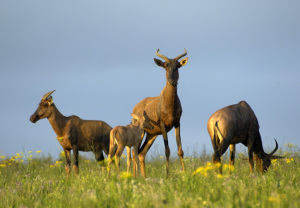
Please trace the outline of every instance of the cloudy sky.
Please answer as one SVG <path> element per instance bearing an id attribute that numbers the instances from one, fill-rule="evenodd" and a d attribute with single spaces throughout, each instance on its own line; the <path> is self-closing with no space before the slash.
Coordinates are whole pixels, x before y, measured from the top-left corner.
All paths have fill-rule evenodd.
<path id="1" fill-rule="evenodd" d="M 189 59 L 187 65 L 181 68 L 178 90 L 183 109 L 181 121 L 181 133 L 183 149 L 187 155 L 200 150 L 205 146 L 207 150 L 212 151 L 211 142 L 205 125 L 211 114 L 223 107 L 245 100 L 251 105 L 259 121 L 263 143 L 267 149 L 273 149 L 275 137 L 282 149 L 286 143 L 300 144 L 299 136 L 300 100 L 300 2 L 295 0 L 287 1 L 274 0 L 270 1 L 176 1 L 172 0 L 160 1 L 94 1 L 62 1 L 58 0 L 46 1 L 0 1 L 0 122 L 1 134 L 0 155 L 11 155 L 18 152 L 42 150 L 44 154 L 57 155 L 62 150 L 47 119 L 32 124 L 29 119 L 37 107 L 42 96 L 47 92 L 56 89 L 53 99 L 60 112 L 67 116 L 75 114 L 84 119 L 103 120 L 112 126 L 128 124 L 131 120 L 130 114 L 135 104 L 146 97 L 158 96 L 166 83 L 164 68 L 157 67 L 153 60 L 156 50 L 160 48 L 160 53 L 172 58 L 187 50 Z M 169 142 L 172 156 L 176 156 L 177 148 L 173 129 L 169 133 Z M 163 150 L 163 139 L 159 135 L 152 150 Z"/>

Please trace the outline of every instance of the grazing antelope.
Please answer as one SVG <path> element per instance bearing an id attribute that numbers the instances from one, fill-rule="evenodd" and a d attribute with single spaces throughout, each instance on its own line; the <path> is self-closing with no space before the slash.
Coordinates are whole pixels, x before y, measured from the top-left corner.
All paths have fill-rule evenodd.
<path id="1" fill-rule="evenodd" d="M 76 177 L 79 173 L 78 164 L 79 151 L 93 151 L 94 154 L 97 161 L 104 161 L 103 150 L 108 156 L 109 150 L 109 135 L 112 128 L 105 121 L 85 120 L 81 119 L 77 116 L 73 115 L 68 117 L 66 117 L 59 112 L 54 103 L 51 95 L 55 90 L 47 93 L 43 96 L 37 109 L 34 114 L 30 118 L 31 123 L 36 123 L 39 119 L 47 118 L 56 134 L 59 142 L 63 148 L 65 153 L 66 161 L 65 169 L 68 177 L 69 177 L 70 168 L 71 162 L 71 150 L 73 150 L 73 160 L 74 164 L 73 167 Z"/>
<path id="2" fill-rule="evenodd" d="M 152 145 L 158 135 L 162 134 L 164 140 L 166 160 L 166 174 L 168 178 L 169 170 L 169 163 L 170 149 L 168 143 L 168 138 L 167 133 L 175 126 L 175 131 L 178 150 L 178 154 L 180 158 L 183 171 L 184 169 L 183 152 L 181 143 L 180 130 L 180 120 L 182 112 L 181 104 L 179 98 L 177 94 L 177 85 L 179 77 L 178 69 L 186 64 L 189 58 L 185 58 L 180 61 L 179 60 L 183 57 L 187 55 L 186 49 L 184 54 L 182 54 L 173 59 L 170 59 L 165 56 L 158 53 L 159 48 L 155 54 L 166 62 L 164 62 L 158 59 L 154 58 L 155 63 L 159 66 L 164 68 L 166 72 L 166 85 L 161 92 L 160 96 L 154 97 L 148 97 L 139 102 L 133 109 L 133 113 L 139 116 L 141 116 L 145 110 L 147 114 L 152 121 L 156 121 L 152 124 L 155 124 L 153 130 L 145 129 L 146 133 L 146 139 L 142 146 L 139 150 L 139 158 L 141 165 L 141 169 L 143 177 L 146 177 L 145 170 L 145 158 L 146 154 Z M 132 123 L 134 123 L 136 119 L 133 118 Z"/>
<path id="3" fill-rule="evenodd" d="M 119 174 L 120 161 L 120 157 L 125 147 L 126 147 L 127 151 L 127 172 L 128 174 L 131 162 L 131 156 L 130 150 L 133 146 L 133 158 L 135 158 L 133 163 L 133 167 L 134 177 L 136 177 L 136 171 L 138 175 L 139 172 L 138 149 L 142 140 L 144 136 L 144 129 L 152 130 L 153 126 L 151 125 L 150 120 L 145 111 L 142 116 L 139 117 L 134 114 L 131 114 L 134 119 L 136 119 L 135 123 L 125 126 L 117 126 L 112 129 L 110 133 L 110 147 L 108 158 L 108 176 L 110 173 L 110 165 L 112 158 L 113 154 L 109 154 L 114 153 L 116 149 L 115 157 L 115 161 L 118 173 Z"/>
<path id="4" fill-rule="evenodd" d="M 271 164 L 271 159 L 278 159 L 283 157 L 273 155 L 278 148 L 278 144 L 275 139 L 276 146 L 274 150 L 269 154 L 265 153 L 263 147 L 261 137 L 259 130 L 259 126 L 258 121 L 253 111 L 247 102 L 241 101 L 237 104 L 231 105 L 221 109 L 215 112 L 209 119 L 207 125 L 208 132 L 211 138 L 212 144 L 214 151 L 212 158 L 214 164 L 221 162 L 221 156 L 224 154 L 228 147 L 230 147 L 230 165 L 233 166 L 234 164 L 235 152 L 235 144 L 241 143 L 248 147 L 249 162 L 250 168 L 251 173 L 253 173 L 254 162 L 253 161 L 253 153 L 255 154 L 255 158 L 257 162 L 258 170 L 262 172 L 266 172 L 268 168 Z M 222 167 L 220 166 L 219 170 L 222 174 Z"/>

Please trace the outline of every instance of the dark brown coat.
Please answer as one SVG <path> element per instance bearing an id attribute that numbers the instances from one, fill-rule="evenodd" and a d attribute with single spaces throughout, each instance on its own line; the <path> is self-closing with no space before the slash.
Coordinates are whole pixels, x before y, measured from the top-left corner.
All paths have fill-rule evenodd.
<path id="1" fill-rule="evenodd" d="M 89 120 L 84 120 L 74 115 L 66 117 L 60 113 L 53 102 L 51 95 L 54 91 L 51 91 L 43 96 L 41 101 L 37 109 L 34 114 L 30 118 L 30 122 L 36 123 L 39 119 L 47 118 L 56 134 L 57 138 L 64 150 L 66 158 L 66 164 L 65 168 L 68 176 L 69 176 L 71 161 L 71 155 L 70 151 L 73 150 L 73 161 L 74 163 L 73 168 L 76 175 L 78 175 L 79 171 L 78 166 L 78 151 L 92 151 L 95 155 L 97 161 L 104 161 L 103 150 L 108 156 L 109 150 L 109 136 L 111 128 L 107 123 L 103 121 Z"/>
<path id="2" fill-rule="evenodd" d="M 166 85 L 161 92 L 160 96 L 154 97 L 148 97 L 139 102 L 133 109 L 133 113 L 139 116 L 141 116 L 144 110 L 153 122 L 154 120 L 155 124 L 153 130 L 145 129 L 147 133 L 145 141 L 139 151 L 139 158 L 141 165 L 141 170 L 144 177 L 146 177 L 145 172 L 145 158 L 146 154 L 158 135 L 162 134 L 164 139 L 165 150 L 166 158 L 166 165 L 167 177 L 169 170 L 169 163 L 170 149 L 169 149 L 167 133 L 175 126 L 175 131 L 177 144 L 178 148 L 178 154 L 181 160 L 182 168 L 184 171 L 183 154 L 184 154 L 182 150 L 180 132 L 180 120 L 182 112 L 181 104 L 179 98 L 177 94 L 177 83 L 179 78 L 179 74 L 178 69 L 186 64 L 189 58 L 185 58 L 180 61 L 178 60 L 187 55 L 187 52 L 178 56 L 174 59 L 170 59 L 158 53 L 159 50 L 157 50 L 156 55 L 165 60 L 165 63 L 158 59 L 154 59 L 155 63 L 159 66 L 164 68 L 166 72 Z"/>
<path id="3" fill-rule="evenodd" d="M 241 143 L 248 147 L 249 161 L 251 173 L 253 173 L 253 168 L 254 164 L 253 159 L 253 153 L 255 154 L 257 161 L 259 167 L 257 168 L 262 172 L 267 171 L 267 169 L 271 163 L 271 159 L 280 158 L 279 156 L 273 155 L 276 151 L 278 147 L 277 141 L 275 139 L 276 145 L 274 150 L 269 154 L 265 153 L 263 148 L 260 134 L 258 121 L 253 111 L 247 102 L 242 101 L 237 104 L 231 105 L 221 109 L 215 112 L 209 119 L 207 125 L 208 132 L 211 138 L 212 143 L 214 151 L 213 158 L 213 163 L 216 164 L 221 162 L 221 157 L 230 145 L 230 165 L 234 165 L 235 149 L 235 144 Z M 222 169 L 220 166 L 220 173 L 222 173 Z"/>

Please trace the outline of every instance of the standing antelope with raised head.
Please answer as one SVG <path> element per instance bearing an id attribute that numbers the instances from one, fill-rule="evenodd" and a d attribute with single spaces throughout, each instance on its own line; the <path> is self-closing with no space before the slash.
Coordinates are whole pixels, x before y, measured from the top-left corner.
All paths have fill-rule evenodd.
<path id="1" fill-rule="evenodd" d="M 146 133 L 147 132 L 145 141 L 142 146 L 139 150 L 139 158 L 141 165 L 141 170 L 144 177 L 146 177 L 145 172 L 145 158 L 146 154 L 152 145 L 158 135 L 162 134 L 164 140 L 166 160 L 166 174 L 168 178 L 169 170 L 169 163 L 170 149 L 168 143 L 168 138 L 167 133 L 175 126 L 175 132 L 178 150 L 178 154 L 180 158 L 183 171 L 184 169 L 183 152 L 181 143 L 180 128 L 180 121 L 182 110 L 180 100 L 177 94 L 177 85 L 179 77 L 178 69 L 186 64 L 189 58 L 185 58 L 180 61 L 179 60 L 183 57 L 187 55 L 186 49 L 184 54 L 182 54 L 173 59 L 170 59 L 165 56 L 158 53 L 159 48 L 155 54 L 166 62 L 164 62 L 158 59 L 154 58 L 155 63 L 159 66 L 164 68 L 166 72 L 166 85 L 161 92 L 160 96 L 154 97 L 148 97 L 139 102 L 133 109 L 133 113 L 139 116 L 145 111 L 152 121 L 155 121 L 153 130 L 145 129 Z M 132 122 L 136 121 L 134 118 Z"/>
<path id="2" fill-rule="evenodd" d="M 35 123 L 43 118 L 47 118 L 56 134 L 59 142 L 63 148 L 65 155 L 66 159 L 66 163 L 65 170 L 66 168 L 67 177 L 69 177 L 70 168 L 71 162 L 71 150 L 73 150 L 73 160 L 74 164 L 73 167 L 76 177 L 79 173 L 78 163 L 79 157 L 79 151 L 92 151 L 95 155 L 97 161 L 104 161 L 103 150 L 108 156 L 109 148 L 109 136 L 111 128 L 107 123 L 103 121 L 89 120 L 84 120 L 74 115 L 66 117 L 59 112 L 54 103 L 51 95 L 55 90 L 47 93 L 43 96 L 37 109 L 34 114 L 30 118 L 30 122 Z"/>

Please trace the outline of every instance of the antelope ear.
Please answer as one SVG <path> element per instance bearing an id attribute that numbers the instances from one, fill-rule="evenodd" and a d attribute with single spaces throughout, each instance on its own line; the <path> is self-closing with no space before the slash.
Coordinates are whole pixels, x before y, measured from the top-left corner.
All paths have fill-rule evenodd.
<path id="1" fill-rule="evenodd" d="M 154 62 L 157 63 L 155 64 L 161 67 L 165 66 L 164 65 L 164 61 L 163 63 L 161 60 L 154 58 Z"/>
<path id="2" fill-rule="evenodd" d="M 180 65 L 182 66 L 186 65 L 187 61 L 188 61 L 188 57 L 185 58 L 180 61 Z"/>
<path id="3" fill-rule="evenodd" d="M 53 104 L 53 100 L 51 95 L 47 100 L 48 105 L 51 106 Z"/>
<path id="4" fill-rule="evenodd" d="M 134 117 L 132 118 L 138 120 L 140 118 L 138 116 L 132 113 L 131 112 L 131 116 Z"/>

